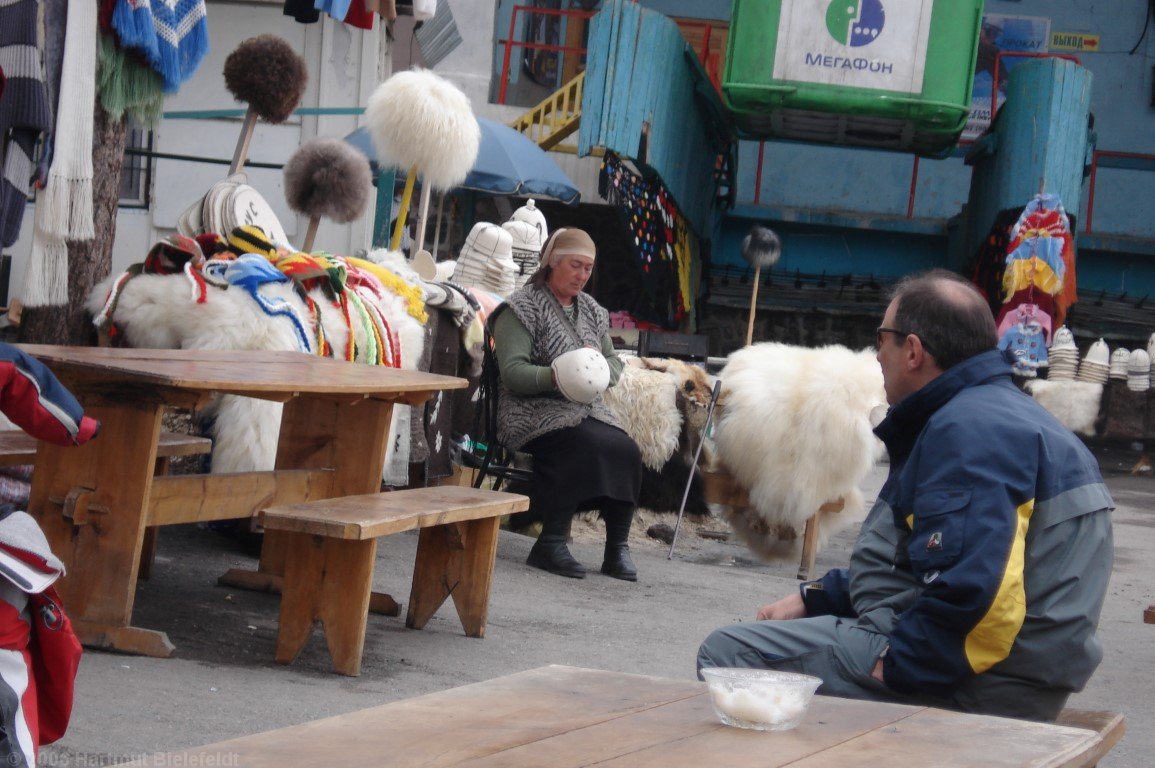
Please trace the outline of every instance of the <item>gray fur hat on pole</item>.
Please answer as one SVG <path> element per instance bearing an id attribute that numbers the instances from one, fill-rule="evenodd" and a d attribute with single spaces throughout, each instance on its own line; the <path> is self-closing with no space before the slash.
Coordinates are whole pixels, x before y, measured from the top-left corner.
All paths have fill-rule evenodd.
<path id="1" fill-rule="evenodd" d="M 292 156 L 284 167 L 285 195 L 289 206 L 297 212 L 314 218 L 327 217 L 339 223 L 347 223 L 361 216 L 366 208 L 372 181 L 369 163 L 363 154 L 342 140 L 334 138 L 315 138 L 302 145 Z"/>
<path id="2" fill-rule="evenodd" d="M 781 255 L 781 241 L 777 234 L 771 229 L 755 224 L 741 243 L 741 256 L 750 265 L 759 268 L 768 268 L 773 266 L 779 259 Z"/>

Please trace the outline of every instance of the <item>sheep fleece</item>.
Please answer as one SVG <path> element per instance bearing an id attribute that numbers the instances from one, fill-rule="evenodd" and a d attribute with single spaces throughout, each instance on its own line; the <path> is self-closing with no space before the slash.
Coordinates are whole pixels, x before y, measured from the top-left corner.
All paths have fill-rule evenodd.
<path id="1" fill-rule="evenodd" d="M 871 411 L 885 402 L 881 370 L 871 350 L 856 352 L 837 345 L 814 349 L 765 342 L 733 352 L 721 374 L 723 385 L 716 434 L 717 460 L 749 495 L 750 508 L 730 510 L 727 516 L 736 533 L 755 552 L 764 556 L 788 554 L 808 520 L 823 503 L 843 498 L 845 505 L 840 513 L 822 513 L 820 542 L 836 529 L 861 520 L 865 504 L 858 487 L 881 451 L 881 444 L 872 433 Z"/>

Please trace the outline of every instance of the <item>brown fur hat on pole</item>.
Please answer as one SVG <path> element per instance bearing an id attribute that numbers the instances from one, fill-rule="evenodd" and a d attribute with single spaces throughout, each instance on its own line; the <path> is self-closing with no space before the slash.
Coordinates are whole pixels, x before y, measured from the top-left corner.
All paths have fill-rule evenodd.
<path id="1" fill-rule="evenodd" d="M 263 34 L 243 41 L 227 58 L 223 70 L 226 87 L 237 100 L 250 106 L 264 121 L 275 124 L 284 123 L 299 104 L 308 80 L 306 61 L 283 39 L 273 34 Z"/>

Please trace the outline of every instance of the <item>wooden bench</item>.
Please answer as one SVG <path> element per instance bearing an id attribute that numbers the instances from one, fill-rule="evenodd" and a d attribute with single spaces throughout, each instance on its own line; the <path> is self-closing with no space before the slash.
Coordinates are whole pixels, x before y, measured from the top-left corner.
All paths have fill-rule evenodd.
<path id="1" fill-rule="evenodd" d="M 154 475 L 167 475 L 172 458 L 210 453 L 212 448 L 211 439 L 194 435 L 166 431 L 159 434 Z M 14 466 L 35 464 L 38 440 L 21 430 L 0 430 L 0 466 Z M 138 576 L 144 579 L 150 578 L 158 543 L 159 526 L 150 526 L 145 530 Z"/>
<path id="2" fill-rule="evenodd" d="M 1121 739 L 1125 732 L 1125 720 L 1123 715 L 1115 712 L 1094 710 L 1080 710 L 1067 708 L 1061 711 L 1054 724 L 1093 731 L 1099 734 L 1100 740 L 1097 746 L 1089 753 L 1085 762 L 1080 764 L 1093 768 L 1103 756 L 1107 754 Z"/>
<path id="3" fill-rule="evenodd" d="M 164 460 L 163 470 L 167 470 L 168 460 L 174 457 L 204 454 L 211 451 L 212 441 L 208 438 L 181 433 L 161 432 L 157 448 L 158 469 L 160 469 L 160 461 Z M 0 430 L 0 466 L 34 464 L 37 450 L 37 439 L 20 430 Z"/>
<path id="4" fill-rule="evenodd" d="M 745 490 L 737 486 L 732 476 L 721 470 L 701 472 L 703 484 L 703 497 L 706 502 L 741 508 L 751 506 Z M 844 501 L 840 499 L 822 505 L 806 522 L 803 537 L 801 560 L 797 577 L 801 580 L 808 580 L 811 576 L 816 558 L 819 527 L 819 512 L 840 512 L 844 506 Z"/>
<path id="5" fill-rule="evenodd" d="M 372 594 L 372 578 L 378 537 L 409 530 L 420 529 L 406 624 L 408 628 L 421 629 L 451 595 L 467 637 L 484 637 L 500 516 L 528 509 L 527 496 L 455 486 L 439 486 L 331 499 L 264 509 L 258 516 L 265 529 L 289 533 L 275 659 L 285 665 L 295 660 L 309 638 L 315 622 L 320 621 L 336 672 L 352 676 L 359 675 L 370 603 L 392 603 L 391 597 Z"/>

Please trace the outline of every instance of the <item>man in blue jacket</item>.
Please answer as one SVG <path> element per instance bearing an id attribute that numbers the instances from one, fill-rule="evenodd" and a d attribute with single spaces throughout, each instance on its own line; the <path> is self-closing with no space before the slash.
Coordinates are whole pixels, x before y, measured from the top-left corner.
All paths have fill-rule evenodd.
<path id="1" fill-rule="evenodd" d="M 1096 630 L 1112 567 L 1111 499 L 1092 455 L 1075 436 L 1012 384 L 1009 362 L 996 350 L 997 330 L 985 300 L 968 283 L 949 272 L 938 270 L 901 281 L 877 331 L 878 355 L 891 412 L 875 431 L 888 449 L 891 471 L 855 542 L 849 569 L 836 569 L 792 595 L 759 609 L 757 622 L 734 624 L 713 632 L 699 648 L 698 667 L 737 666 L 798 671 L 823 678 L 821 693 L 845 697 L 926 704 L 960 710 L 1039 720 L 1055 720 L 1070 693 L 1082 689 L 1103 656 Z"/>

